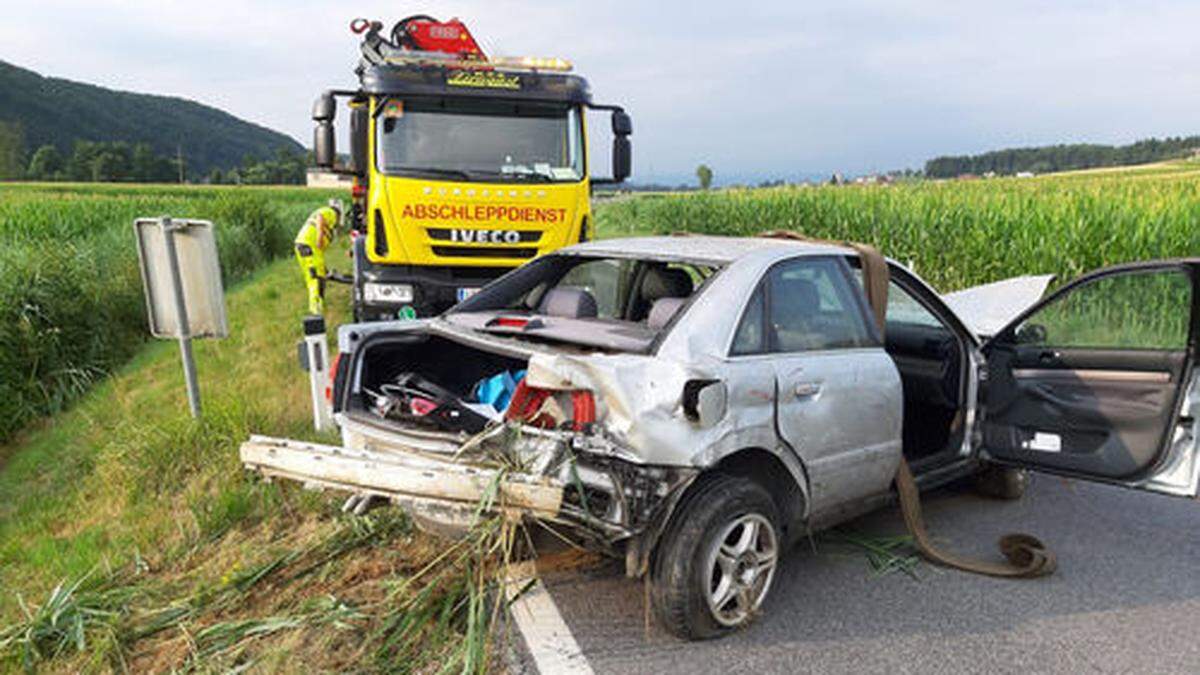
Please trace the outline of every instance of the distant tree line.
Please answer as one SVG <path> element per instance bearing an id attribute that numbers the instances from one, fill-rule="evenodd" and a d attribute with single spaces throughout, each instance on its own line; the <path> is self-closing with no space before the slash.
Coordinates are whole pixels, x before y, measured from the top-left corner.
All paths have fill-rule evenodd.
<path id="1" fill-rule="evenodd" d="M 1135 165 L 1185 157 L 1200 149 L 1200 136 L 1142 140 L 1125 146 L 1089 144 L 1076 144 L 999 150 L 971 156 L 940 156 L 926 162 L 924 172 L 928 178 L 950 178 L 967 174 L 983 175 L 992 172 L 1002 175 L 1010 175 L 1023 172 L 1043 173 L 1111 166 Z"/>
<path id="2" fill-rule="evenodd" d="M 53 144 L 42 145 L 27 158 L 21 124 L 0 121 L 0 180 L 17 180 L 97 182 L 177 183 L 188 177 L 186 155 L 167 155 L 156 153 L 149 143 L 75 141 L 71 154 L 65 155 Z M 207 182 L 217 184 L 304 184 L 309 158 L 303 153 L 281 148 L 268 160 L 246 155 L 241 166 L 225 170 L 214 167 L 205 178 Z"/>
<path id="3" fill-rule="evenodd" d="M 102 182 L 178 182 L 180 173 L 179 161 L 155 153 L 149 144 L 140 143 L 77 141 L 70 156 L 63 156 L 55 145 L 45 145 L 37 149 L 30 158 L 23 177 L 30 180 L 51 181 Z"/>
<path id="4" fill-rule="evenodd" d="M 277 150 L 273 158 L 261 160 L 249 155 L 244 158 L 241 166 L 225 170 L 214 168 L 207 177 L 207 183 L 216 184 L 305 184 L 307 168 L 310 163 L 311 153 L 305 154 L 282 148 Z"/>

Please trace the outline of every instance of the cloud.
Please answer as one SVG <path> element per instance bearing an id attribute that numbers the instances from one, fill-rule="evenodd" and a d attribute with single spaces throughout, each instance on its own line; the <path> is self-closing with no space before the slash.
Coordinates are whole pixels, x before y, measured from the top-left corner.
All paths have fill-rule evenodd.
<path id="1" fill-rule="evenodd" d="M 917 165 L 935 154 L 973 152 L 1000 146 L 1078 141 L 1124 142 L 1147 136 L 1199 133 L 1192 120 L 1200 98 L 1196 26 L 1200 24 L 1200 4 L 1188 2 L 1057 2 L 959 3 L 924 0 L 826 3 L 760 2 L 518 2 L 432 2 L 422 9 L 439 17 L 463 17 L 489 52 L 565 56 L 590 80 L 598 100 L 625 104 L 634 116 L 637 178 L 687 180 L 698 162 L 709 162 L 723 178 L 869 171 Z M 41 72 L 115 87 L 186 96 L 308 140 L 310 102 L 325 87 L 352 85 L 357 43 L 346 27 L 353 14 L 338 2 L 232 1 L 138 3 L 98 0 L 80 6 L 53 0 L 10 7 L 0 31 L 1 57 Z M 358 3 L 353 11 L 390 21 L 397 19 L 395 2 Z"/>

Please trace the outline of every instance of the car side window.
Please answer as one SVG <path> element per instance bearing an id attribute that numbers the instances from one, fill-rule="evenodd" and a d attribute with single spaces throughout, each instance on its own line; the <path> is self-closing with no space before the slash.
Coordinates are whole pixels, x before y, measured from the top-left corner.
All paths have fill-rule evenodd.
<path id="1" fill-rule="evenodd" d="M 896 323 L 935 328 L 945 328 L 945 323 L 917 300 L 915 296 L 891 278 L 889 284 L 885 320 L 888 325 Z M 861 268 L 853 267 L 852 273 L 860 288 L 864 288 Z"/>
<path id="2" fill-rule="evenodd" d="M 857 290 L 834 258 L 801 258 L 777 265 L 767 275 L 768 340 L 773 351 L 790 352 L 859 347 L 872 344 L 861 307 L 854 294 Z"/>
<path id="3" fill-rule="evenodd" d="M 731 350 L 731 355 L 744 355 L 765 353 L 767 347 L 765 338 L 764 323 L 764 311 L 765 307 L 764 288 L 760 283 L 747 304 L 735 334 Z"/>
<path id="4" fill-rule="evenodd" d="M 1192 305 L 1192 282 L 1190 276 L 1180 269 L 1122 273 L 1101 277 L 1071 290 L 1051 301 L 1024 320 L 1010 337 L 1021 345 L 1071 348 L 1181 350 L 1187 347 Z"/>
<path id="5" fill-rule="evenodd" d="M 886 324 L 898 323 L 935 328 L 944 328 L 944 323 L 906 290 L 894 281 L 890 281 L 889 286 L 886 316 Z"/>

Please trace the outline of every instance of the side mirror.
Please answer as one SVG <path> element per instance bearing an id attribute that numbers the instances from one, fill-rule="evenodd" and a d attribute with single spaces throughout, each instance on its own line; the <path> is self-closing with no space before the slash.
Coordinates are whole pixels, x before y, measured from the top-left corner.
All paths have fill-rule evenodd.
<path id="1" fill-rule="evenodd" d="M 682 405 L 685 416 L 702 427 L 710 427 L 718 423 L 725 416 L 727 404 L 727 387 L 721 380 L 690 380 L 685 383 L 682 400 Z"/>
<path id="2" fill-rule="evenodd" d="M 314 145 L 315 165 L 320 168 L 329 169 L 334 168 L 336 157 L 336 150 L 333 124 L 327 120 L 318 123 L 314 130 Z"/>
<path id="3" fill-rule="evenodd" d="M 613 143 L 612 170 L 613 174 L 613 180 L 618 183 L 624 181 L 631 175 L 632 153 L 630 140 L 628 136 L 622 135 L 614 136 Z"/>
<path id="4" fill-rule="evenodd" d="M 312 120 L 319 122 L 330 122 L 335 118 L 336 110 L 335 99 L 332 93 L 326 92 L 317 98 L 314 102 L 312 112 Z"/>
<path id="5" fill-rule="evenodd" d="M 1048 337 L 1046 328 L 1043 325 L 1034 323 L 1025 323 L 1018 328 L 1015 335 L 1016 342 L 1019 344 L 1045 344 Z"/>
<path id="6" fill-rule="evenodd" d="M 352 109 L 350 120 L 351 159 L 353 171 L 360 175 L 366 175 L 369 164 L 367 142 L 368 112 L 365 106 L 361 105 Z"/>
<path id="7" fill-rule="evenodd" d="M 615 136 L 628 136 L 632 134 L 632 124 L 630 116 L 626 112 L 618 110 L 613 112 L 611 120 L 612 122 L 612 131 Z"/>

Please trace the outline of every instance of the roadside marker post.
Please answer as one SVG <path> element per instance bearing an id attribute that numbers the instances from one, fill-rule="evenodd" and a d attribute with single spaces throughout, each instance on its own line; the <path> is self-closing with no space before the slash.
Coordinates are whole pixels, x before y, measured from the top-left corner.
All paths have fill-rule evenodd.
<path id="1" fill-rule="evenodd" d="M 193 338 L 225 338 L 228 332 L 219 262 L 211 221 L 176 219 L 165 216 L 157 218 L 138 218 L 134 223 L 151 335 L 159 339 L 178 339 L 190 412 L 198 420 L 201 413 L 201 402 L 192 346 Z"/>
<path id="2" fill-rule="evenodd" d="M 329 382 L 329 351 L 324 317 L 320 315 L 306 315 L 303 320 L 304 339 L 298 345 L 301 368 L 309 373 L 310 393 L 313 412 L 313 423 L 315 431 L 323 431 L 333 427 L 332 413 L 325 397 L 325 388 Z"/>

